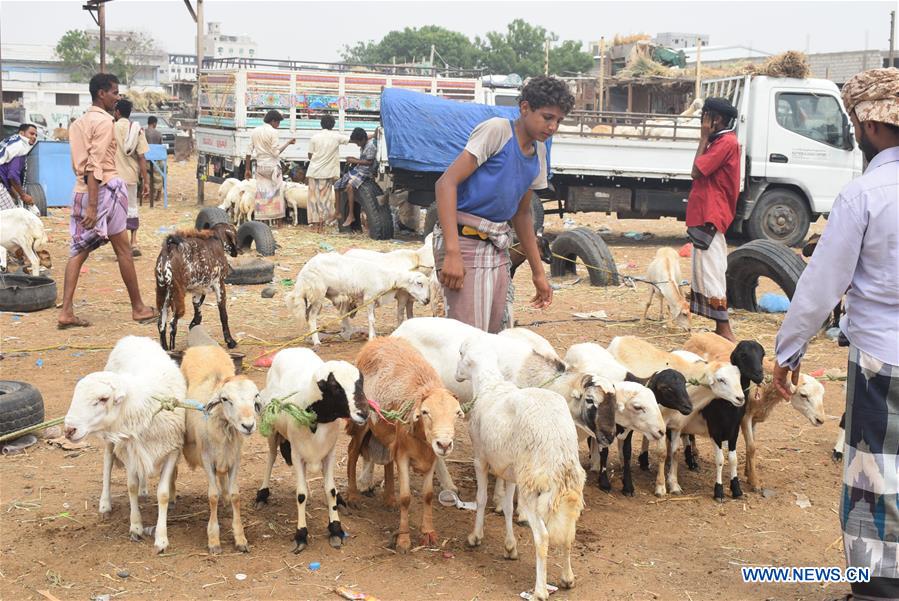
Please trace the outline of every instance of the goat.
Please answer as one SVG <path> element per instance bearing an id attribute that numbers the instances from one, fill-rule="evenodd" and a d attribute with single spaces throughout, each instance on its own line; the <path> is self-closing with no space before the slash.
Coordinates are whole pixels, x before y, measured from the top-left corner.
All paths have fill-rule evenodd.
<path id="1" fill-rule="evenodd" d="M 38 275 L 41 267 L 48 269 L 52 267 L 51 258 L 47 250 L 48 240 L 43 224 L 39 218 L 26 208 L 14 208 L 2 210 L 2 219 L 0 219 L 0 269 L 7 271 L 7 252 L 16 254 L 20 251 L 28 261 L 30 270 L 33 275 Z"/>
<path id="2" fill-rule="evenodd" d="M 490 340 L 480 336 L 473 336 L 461 343 L 455 377 L 458 381 L 471 380 L 477 398 L 469 414 L 469 432 L 471 437 L 477 486 L 477 509 L 474 528 L 467 540 L 469 547 L 480 546 L 484 535 L 484 519 L 487 497 L 487 469 L 508 482 L 503 502 L 506 530 L 504 546 L 506 559 L 518 558 L 517 544 L 512 527 L 512 506 L 516 484 L 519 489 L 519 507 L 526 517 L 532 531 L 536 553 L 536 579 L 533 598 L 545 601 L 548 597 L 546 582 L 546 565 L 548 544 L 560 545 L 563 551 L 561 586 L 569 589 L 574 583 L 570 554 L 576 531 L 576 523 L 582 509 L 585 474 L 578 460 L 578 441 L 574 423 L 566 409 L 565 400 L 556 393 L 540 388 L 519 388 L 505 379 Z"/>
<path id="3" fill-rule="evenodd" d="M 678 327 L 690 331 L 690 308 L 680 289 L 681 274 L 678 253 L 671 248 L 661 247 L 647 268 L 647 279 L 651 282 L 649 295 L 641 322 L 645 322 L 649 310 L 656 294 L 659 294 L 660 312 L 660 322 L 663 318 L 666 306 L 669 314 L 669 320 L 673 320 Z"/>
<path id="4" fill-rule="evenodd" d="M 97 434 L 105 441 L 102 488 L 99 506 L 100 515 L 106 518 L 111 512 L 110 478 L 114 461 L 125 467 L 130 507 L 130 535 L 132 541 L 140 541 L 145 534 L 153 534 L 153 529 L 143 529 L 138 499 L 140 483 L 156 472 L 160 473 L 157 495 L 158 515 L 155 530 L 155 551 L 162 554 L 168 546 L 167 514 L 173 476 L 184 439 L 185 425 L 184 410 L 160 411 L 160 400 L 183 401 L 185 397 L 185 381 L 176 364 L 161 348 L 148 338 L 127 336 L 116 342 L 103 371 L 88 374 L 75 385 L 70 407 L 65 417 L 65 436 L 72 441 L 78 441 L 91 434 Z"/>
<path id="5" fill-rule="evenodd" d="M 351 334 L 348 312 L 355 308 L 368 304 L 368 340 L 375 338 L 375 312 L 379 298 L 388 292 L 402 290 L 415 300 L 425 305 L 428 301 L 428 277 L 419 272 L 396 270 L 367 261 L 335 253 L 323 253 L 311 258 L 299 272 L 294 288 L 285 298 L 289 310 L 298 318 L 302 327 L 309 326 L 313 329 L 312 340 L 314 345 L 318 347 L 321 343 L 317 330 L 317 322 L 324 300 L 328 299 L 344 313 L 343 324 L 343 336 Z"/>
<path id="6" fill-rule="evenodd" d="M 329 520 L 328 529 L 330 546 L 341 548 L 345 534 L 339 519 L 338 506 L 344 503 L 336 489 L 334 471 L 336 464 L 335 450 L 340 427 L 339 419 L 348 418 L 360 425 L 368 419 L 369 408 L 363 389 L 363 377 L 355 367 L 344 361 L 322 361 L 313 351 L 303 348 L 288 348 L 277 353 L 267 374 L 266 385 L 261 393 L 263 421 L 272 402 L 290 401 L 298 411 L 308 411 L 314 413 L 314 421 L 309 427 L 299 422 L 289 412 L 279 412 L 271 422 L 272 431 L 268 435 L 268 456 L 262 484 L 256 494 L 256 507 L 267 504 L 270 494 L 271 472 L 279 446 L 286 463 L 294 467 L 296 478 L 297 522 L 293 553 L 299 553 L 308 546 L 308 532 L 306 520 L 306 501 L 308 497 L 307 471 L 322 471 Z"/>
<path id="7" fill-rule="evenodd" d="M 261 410 L 258 387 L 248 377 L 235 375 L 233 362 L 227 352 L 216 346 L 191 346 L 183 355 L 181 369 L 187 384 L 187 397 L 202 404 L 204 412 L 189 411 L 186 416 L 186 428 L 183 455 L 190 467 L 202 466 L 207 478 L 208 486 L 207 490 L 210 513 L 207 531 L 209 554 L 221 553 L 218 517 L 218 497 L 223 494 L 225 503 L 230 500 L 232 511 L 232 527 L 237 551 L 248 552 L 248 545 L 243 528 L 240 511 L 240 494 L 238 478 L 243 440 L 256 430 L 256 414 Z"/>
<path id="8" fill-rule="evenodd" d="M 403 554 L 411 549 L 408 512 L 411 500 L 410 467 L 423 474 L 422 489 L 423 510 L 421 530 L 422 544 L 431 545 L 438 543 L 432 516 L 433 478 L 437 457 L 447 457 L 453 450 L 456 420 L 464 417 L 458 401 L 443 385 L 437 373 L 409 343 L 402 339 L 387 337 L 368 342 L 359 353 L 356 364 L 364 379 L 364 391 L 367 397 L 377 401 L 381 409 L 400 410 L 407 406 L 406 421 L 390 422 L 371 412 L 366 426 L 347 423 L 347 432 L 352 438 L 348 447 L 348 499 L 350 503 L 357 499 L 356 466 L 358 455 L 370 453 L 368 446 L 379 445 L 388 452 L 384 488 L 385 504 L 393 505 L 393 472 L 391 462 L 395 462 L 399 477 L 400 499 L 400 521 L 395 548 Z"/>
<path id="9" fill-rule="evenodd" d="M 233 258 L 237 255 L 236 229 L 231 224 L 219 223 L 210 230 L 182 230 L 165 238 L 155 266 L 156 290 L 156 302 L 159 313 L 157 323 L 162 349 L 174 349 L 178 322 L 185 312 L 184 296 L 189 292 L 193 297 L 194 316 L 189 327 L 194 327 L 202 322 L 201 307 L 207 294 L 215 292 L 225 341 L 229 349 L 237 345 L 230 332 L 226 304 L 227 298 L 225 280 L 231 269 L 225 256 L 226 249 Z M 167 316 L 169 309 L 172 313 L 171 328 L 168 339 L 166 338 Z"/>

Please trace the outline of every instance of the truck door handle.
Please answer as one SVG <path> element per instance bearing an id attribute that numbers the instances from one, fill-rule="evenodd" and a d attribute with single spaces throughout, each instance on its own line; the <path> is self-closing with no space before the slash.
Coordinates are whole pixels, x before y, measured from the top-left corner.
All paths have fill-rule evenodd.
<path id="1" fill-rule="evenodd" d="M 777 153 L 773 153 L 769 155 L 769 161 L 775 163 L 787 163 L 788 159 L 785 155 Z"/>

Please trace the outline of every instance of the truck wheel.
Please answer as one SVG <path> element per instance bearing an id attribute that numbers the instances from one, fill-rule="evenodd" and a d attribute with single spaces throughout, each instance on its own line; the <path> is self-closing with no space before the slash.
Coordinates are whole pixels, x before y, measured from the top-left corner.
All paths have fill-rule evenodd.
<path id="1" fill-rule="evenodd" d="M 765 192 L 757 202 L 746 224 L 747 232 L 751 240 L 766 239 L 789 246 L 794 246 L 803 241 L 808 231 L 810 223 L 810 215 L 803 198 L 796 192 L 786 189 L 776 188 Z"/>
<path id="2" fill-rule="evenodd" d="M 47 202 L 43 186 L 36 184 L 30 184 L 26 183 L 25 187 L 28 194 L 32 196 L 34 204 L 39 210 L 41 216 L 47 216 Z"/>
<path id="3" fill-rule="evenodd" d="M 0 277 L 0 311 L 17 312 L 30 312 L 37 311 L 51 307 L 55 305 L 57 293 L 56 281 L 48 277 L 28 275 L 21 273 L 15 274 L 5 274 Z"/>
<path id="4" fill-rule="evenodd" d="M 380 204 L 377 198 L 384 193 L 374 181 L 367 180 L 356 190 L 355 198 L 360 210 L 359 216 L 363 230 L 374 240 L 384 240 L 393 238 L 393 220 L 389 206 Z"/>
<path id="5" fill-rule="evenodd" d="M 531 208 L 535 232 L 540 231 L 544 226 L 545 215 L 542 200 L 536 193 L 532 193 L 531 198 Z"/>
<path id="6" fill-rule="evenodd" d="M 768 240 L 760 239 L 746 243 L 729 254 L 726 278 L 728 305 L 735 308 L 758 312 L 756 293 L 759 277 L 767 277 L 774 281 L 784 292 L 788 298 L 792 298 L 798 281 L 806 264 L 799 255 L 785 245 Z"/>
<path id="7" fill-rule="evenodd" d="M 240 249 L 245 251 L 248 250 L 255 244 L 256 252 L 263 256 L 272 256 L 275 254 L 276 246 L 271 228 L 267 224 L 257 221 L 248 221 L 241 224 L 237 231 L 237 242 Z"/>
<path id="8" fill-rule="evenodd" d="M 203 230 L 210 229 L 215 225 L 219 223 L 230 223 L 230 219 L 227 212 L 217 207 L 206 207 L 200 210 L 195 221 L 195 228 L 198 230 Z"/>
<path id="9" fill-rule="evenodd" d="M 0 385 L 0 436 L 1 436 L 39 424 L 44 421 L 44 405 L 41 393 L 32 385 L 24 382 L 1 380 Z"/>
<path id="10" fill-rule="evenodd" d="M 558 234 L 551 246 L 553 256 L 551 264 L 551 275 L 557 277 L 577 273 L 578 266 L 575 261 L 586 267 L 590 280 L 591 285 L 598 286 L 618 285 L 619 279 L 616 265 L 610 250 L 600 236 L 587 228 L 578 228 Z"/>

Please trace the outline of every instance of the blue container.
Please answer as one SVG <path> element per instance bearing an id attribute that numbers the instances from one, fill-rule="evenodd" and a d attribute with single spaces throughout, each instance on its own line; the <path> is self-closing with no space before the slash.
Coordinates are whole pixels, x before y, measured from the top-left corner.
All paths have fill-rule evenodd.
<path id="1" fill-rule="evenodd" d="M 42 195 L 46 201 L 46 206 L 55 207 L 70 206 L 75 183 L 75 175 L 72 168 L 72 163 L 69 143 L 56 141 L 39 141 L 28 155 L 27 163 L 26 184 L 31 194 L 35 197 L 36 187 L 41 189 L 35 199 L 37 203 Z"/>

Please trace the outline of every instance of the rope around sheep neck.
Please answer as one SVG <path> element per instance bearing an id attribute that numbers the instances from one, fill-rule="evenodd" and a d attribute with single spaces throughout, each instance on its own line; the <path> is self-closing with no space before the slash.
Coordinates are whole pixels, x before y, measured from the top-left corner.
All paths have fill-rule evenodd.
<path id="1" fill-rule="evenodd" d="M 296 421 L 298 425 L 307 427 L 311 429 L 317 424 L 317 416 L 315 412 L 307 409 L 303 409 L 293 403 L 284 401 L 298 394 L 298 391 L 282 397 L 272 399 L 266 407 L 264 408 L 260 417 L 259 430 L 262 435 L 267 437 L 271 434 L 273 423 L 280 413 L 284 412 L 291 416 Z"/>

